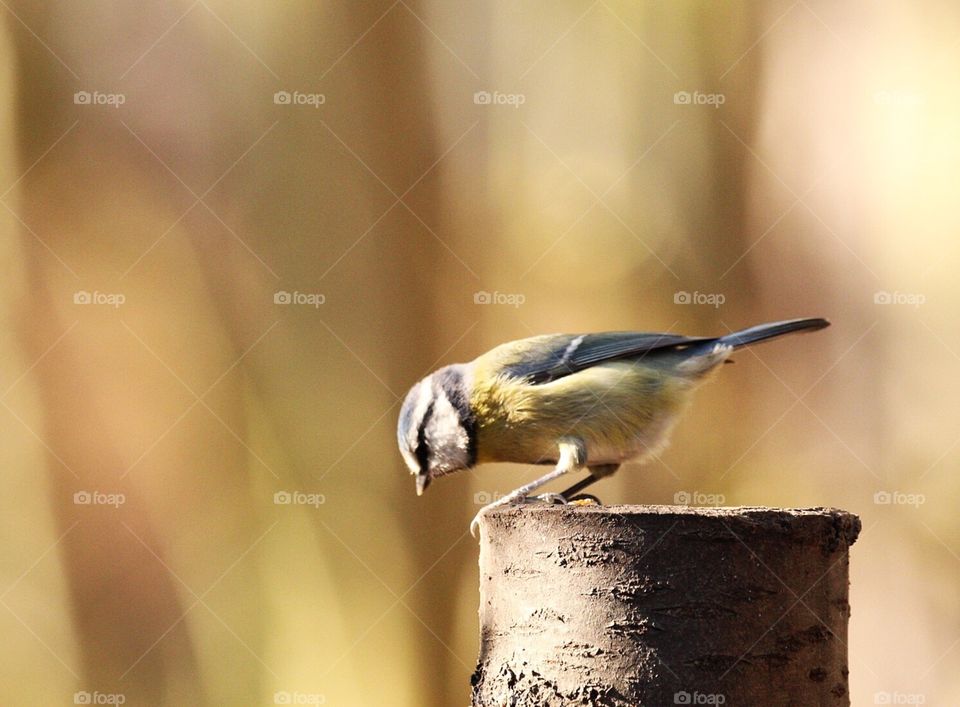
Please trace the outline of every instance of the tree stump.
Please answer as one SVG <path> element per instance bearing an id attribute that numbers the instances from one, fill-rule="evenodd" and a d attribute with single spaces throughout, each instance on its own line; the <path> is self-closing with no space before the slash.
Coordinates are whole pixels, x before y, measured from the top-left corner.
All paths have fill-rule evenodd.
<path id="1" fill-rule="evenodd" d="M 537 504 L 505 507 L 485 514 L 481 522 L 480 577 L 480 656 L 472 681 L 473 705 L 525 707 L 581 704 L 623 707 L 641 705 L 849 705 L 847 656 L 848 592 L 848 550 L 861 529 L 858 517 L 837 509 L 701 508 L 666 506 L 553 506 Z"/>

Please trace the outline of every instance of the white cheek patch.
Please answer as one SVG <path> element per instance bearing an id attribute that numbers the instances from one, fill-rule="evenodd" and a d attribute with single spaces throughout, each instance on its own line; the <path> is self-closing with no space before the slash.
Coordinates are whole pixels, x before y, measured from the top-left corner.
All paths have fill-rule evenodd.
<path id="1" fill-rule="evenodd" d="M 443 391 L 439 391 L 434 400 L 434 407 L 426 432 L 426 437 L 437 466 L 432 472 L 441 474 L 465 466 L 468 455 L 469 437 L 460 420 L 459 414 Z"/>

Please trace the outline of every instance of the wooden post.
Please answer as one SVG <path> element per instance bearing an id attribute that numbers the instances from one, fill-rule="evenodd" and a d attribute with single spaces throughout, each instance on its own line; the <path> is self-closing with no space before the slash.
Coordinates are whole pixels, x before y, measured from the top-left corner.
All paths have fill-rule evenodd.
<path id="1" fill-rule="evenodd" d="M 858 517 L 836 509 L 700 508 L 665 506 L 553 506 L 535 504 L 496 509 L 482 518 L 480 560 L 480 655 L 473 681 L 473 706 L 640 705 L 848 705 L 847 628 L 850 611 L 848 601 L 848 551 L 861 529 Z"/>

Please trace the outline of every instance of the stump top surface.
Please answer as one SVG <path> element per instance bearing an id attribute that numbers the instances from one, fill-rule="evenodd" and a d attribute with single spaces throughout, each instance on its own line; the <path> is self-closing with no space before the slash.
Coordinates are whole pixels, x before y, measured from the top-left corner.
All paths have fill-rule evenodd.
<path id="1" fill-rule="evenodd" d="M 823 516 L 857 517 L 855 515 L 842 509 L 823 507 L 799 508 L 784 508 L 760 506 L 716 506 L 661 505 L 568 505 L 537 503 L 525 505 L 516 504 L 491 510 L 488 515 L 556 513 L 593 514 L 626 516 L 661 515 L 677 515 L 709 517 L 759 516 L 774 515 L 788 517 Z"/>
<path id="2" fill-rule="evenodd" d="M 731 506 L 709 507 L 674 505 L 564 505 L 528 504 L 506 506 L 494 509 L 484 514 L 481 520 L 481 526 L 529 525 L 542 523 L 556 526 L 560 524 L 583 527 L 591 525 L 591 521 L 601 522 L 617 519 L 630 525 L 643 525 L 645 521 L 656 523 L 666 520 L 675 520 L 694 524 L 698 523 L 727 525 L 768 526 L 780 529 L 812 527 L 811 525 L 829 524 L 836 529 L 848 545 L 852 545 L 859 535 L 861 524 L 858 516 L 842 509 L 821 507 L 805 508 L 783 508 L 756 506 Z"/>

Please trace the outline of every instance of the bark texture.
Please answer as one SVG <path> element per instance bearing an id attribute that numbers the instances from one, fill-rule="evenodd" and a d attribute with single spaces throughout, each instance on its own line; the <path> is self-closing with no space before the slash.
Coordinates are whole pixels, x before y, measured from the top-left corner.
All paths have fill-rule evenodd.
<path id="1" fill-rule="evenodd" d="M 480 656 L 472 681 L 474 706 L 631 705 L 715 704 L 736 705 L 848 705 L 847 628 L 850 611 L 848 600 L 848 550 L 861 529 L 858 517 L 837 509 L 699 508 L 664 506 L 585 507 L 532 505 L 508 507 L 486 514 L 481 524 L 480 583 Z"/>

